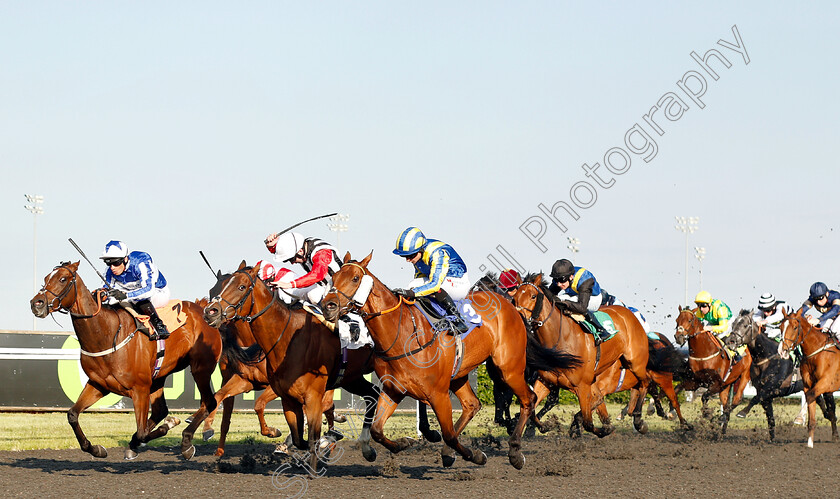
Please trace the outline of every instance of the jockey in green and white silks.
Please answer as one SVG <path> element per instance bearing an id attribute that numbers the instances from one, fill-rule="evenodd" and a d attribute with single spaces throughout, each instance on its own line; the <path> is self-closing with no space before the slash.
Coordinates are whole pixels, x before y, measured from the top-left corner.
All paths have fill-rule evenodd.
<path id="1" fill-rule="evenodd" d="M 792 308 L 783 301 L 778 301 L 772 293 L 763 293 L 760 298 L 757 309 L 753 314 L 753 321 L 760 326 L 764 326 L 764 331 L 767 336 L 777 342 L 781 340 L 781 323 L 784 318 L 785 313 L 789 314 L 793 312 Z"/>
<path id="2" fill-rule="evenodd" d="M 415 278 L 408 283 L 408 289 L 398 289 L 393 291 L 409 298 L 428 296 L 433 297 L 444 309 L 448 315 L 455 318 L 453 325 L 462 334 L 467 328 L 452 299 L 464 299 L 468 294 L 471 284 L 468 277 L 466 264 L 454 249 L 449 245 L 435 239 L 427 239 L 421 230 L 415 227 L 409 227 L 399 235 L 393 253 L 404 258 L 415 267 Z"/>

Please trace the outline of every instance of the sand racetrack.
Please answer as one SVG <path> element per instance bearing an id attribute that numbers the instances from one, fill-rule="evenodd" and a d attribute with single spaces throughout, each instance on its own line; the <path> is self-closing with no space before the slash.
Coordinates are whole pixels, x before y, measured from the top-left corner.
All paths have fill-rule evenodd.
<path id="1" fill-rule="evenodd" d="M 185 463 L 171 447 L 146 448 L 135 461 L 124 462 L 122 448 L 109 449 L 108 458 L 98 460 L 78 450 L 43 450 L 0 453 L 0 488 L 6 497 L 85 496 L 179 497 L 292 496 L 320 498 L 439 497 L 542 497 L 579 496 L 672 497 L 680 495 L 707 497 L 749 497 L 775 495 L 821 497 L 837 496 L 840 483 L 840 443 L 831 443 L 829 429 L 824 423 L 818 427 L 815 449 L 807 449 L 804 443 L 805 431 L 802 427 L 778 426 L 777 442 L 770 444 L 763 429 L 732 430 L 722 439 L 708 425 L 701 424 L 692 432 L 652 432 L 645 437 L 625 430 L 599 440 L 589 435 L 573 441 L 563 432 L 535 436 L 522 443 L 527 465 L 519 472 L 507 464 L 507 442 L 490 436 L 471 439 L 472 443 L 485 451 L 489 461 L 482 467 L 458 460 L 449 470 L 440 465 L 439 444 L 422 443 L 394 457 L 377 444 L 378 458 L 373 464 L 365 462 L 354 441 L 341 441 L 338 446 L 346 452 L 327 468 L 323 477 L 303 480 L 287 474 L 275 478 L 276 484 L 289 479 L 282 491 L 271 481 L 276 470 L 292 459 L 272 456 L 273 446 L 264 444 L 229 446 L 227 455 L 220 460 L 211 455 L 216 445 L 201 445 L 194 460 Z M 303 477 L 306 471 L 295 468 Z"/>

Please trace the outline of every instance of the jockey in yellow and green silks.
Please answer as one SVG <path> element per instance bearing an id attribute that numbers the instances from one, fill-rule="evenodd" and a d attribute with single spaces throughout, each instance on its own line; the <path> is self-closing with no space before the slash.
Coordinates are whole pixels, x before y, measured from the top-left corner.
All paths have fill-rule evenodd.
<path id="1" fill-rule="evenodd" d="M 713 299 L 710 293 L 706 291 L 700 291 L 695 298 L 695 302 L 698 308 L 695 311 L 695 315 L 701 320 L 704 325 L 704 329 L 713 333 L 726 346 L 725 340 L 729 333 L 730 320 L 732 316 L 731 309 L 722 301 L 718 299 Z M 746 351 L 746 345 L 742 345 L 733 351 L 727 347 L 727 350 L 735 354 L 736 362 Z"/>

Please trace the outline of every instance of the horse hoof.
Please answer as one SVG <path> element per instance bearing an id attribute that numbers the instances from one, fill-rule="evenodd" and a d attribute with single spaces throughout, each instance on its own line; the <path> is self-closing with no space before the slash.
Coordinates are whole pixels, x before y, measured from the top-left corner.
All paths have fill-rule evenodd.
<path id="1" fill-rule="evenodd" d="M 181 422 L 177 417 L 169 416 L 165 418 L 164 423 L 170 430 L 175 427 L 179 425 Z M 186 420 L 188 424 L 192 422 L 190 417 L 186 419 L 188 420 Z"/>
<path id="2" fill-rule="evenodd" d="M 345 415 L 339 414 L 335 414 L 333 420 L 334 418 L 334 422 L 340 423 L 344 423 L 347 422 L 347 418 Z"/>
<path id="3" fill-rule="evenodd" d="M 743 409 L 736 414 L 736 417 L 741 418 L 745 418 L 747 414 L 746 413 Z"/>
<path id="4" fill-rule="evenodd" d="M 185 450 L 182 451 L 182 456 L 183 456 L 185 460 L 189 460 L 193 458 L 195 454 L 196 450 L 194 446 L 195 445 L 190 445 L 190 447 Z"/>
<path id="5" fill-rule="evenodd" d="M 671 410 L 666 416 L 666 419 L 670 421 L 676 420 L 678 416 L 675 410 Z"/>
<path id="6" fill-rule="evenodd" d="M 642 421 L 641 423 L 635 426 L 637 431 L 641 434 L 644 435 L 648 433 L 648 426 L 645 421 Z"/>
<path id="7" fill-rule="evenodd" d="M 263 434 L 265 436 L 271 438 L 278 438 L 282 435 L 282 431 L 276 428 L 269 428 L 267 432 Z"/>
<path id="8" fill-rule="evenodd" d="M 487 461 L 487 458 L 485 453 L 479 450 L 475 450 L 477 451 L 473 451 L 473 456 L 472 461 L 474 464 L 481 465 L 485 465 Z"/>
<path id="9" fill-rule="evenodd" d="M 124 459 L 128 461 L 136 459 L 138 457 L 138 453 L 133 450 L 129 448 L 126 448 L 125 451 L 124 455 Z"/>
<path id="10" fill-rule="evenodd" d="M 90 450 L 90 454 L 94 457 L 99 458 L 103 458 L 107 457 L 107 450 L 101 445 L 94 445 L 96 446 L 92 446 Z"/>
<path id="11" fill-rule="evenodd" d="M 211 437 L 212 438 L 214 434 L 214 429 L 210 429 L 205 431 L 202 433 L 202 439 L 205 441 L 209 441 Z"/>
<path id="12" fill-rule="evenodd" d="M 398 443 L 401 449 L 404 449 L 410 447 L 414 445 L 418 442 L 416 439 L 408 437 L 403 437 L 398 440 Z"/>
<path id="13" fill-rule="evenodd" d="M 440 433 L 436 430 L 431 430 L 424 434 L 424 438 L 428 441 L 432 443 L 437 443 L 442 441 L 442 437 Z"/>
<path id="14" fill-rule="evenodd" d="M 525 461 L 524 455 L 520 452 L 518 453 L 509 455 L 509 462 L 515 469 L 520 470 L 524 467 Z"/>
<path id="15" fill-rule="evenodd" d="M 442 463 L 445 468 L 447 468 L 452 467 L 456 460 L 456 457 L 453 455 L 442 455 Z"/>
<path id="16" fill-rule="evenodd" d="M 288 455 L 288 450 L 289 448 L 287 444 L 283 443 L 276 446 L 274 451 L 272 452 L 276 456 L 284 456 Z"/>
<path id="17" fill-rule="evenodd" d="M 219 457 L 225 456 L 224 455 L 225 451 L 223 451 L 225 450 L 220 448 L 215 451 L 214 456 Z"/>
<path id="18" fill-rule="evenodd" d="M 194 417 L 190 416 L 186 418 L 185 421 L 186 424 L 191 424 L 193 420 L 193 418 Z M 167 419 L 169 419 L 168 417 Z"/>
<path id="19" fill-rule="evenodd" d="M 570 428 L 569 433 L 569 437 L 572 439 L 576 439 L 581 438 L 581 433 L 579 429 L 574 429 Z"/>
<path id="20" fill-rule="evenodd" d="M 377 457 L 377 453 L 375 449 L 369 446 L 365 447 L 363 447 L 362 451 L 364 459 L 369 462 L 373 462 L 375 461 Z"/>
<path id="21" fill-rule="evenodd" d="M 341 440 L 344 438 L 344 434 L 334 429 L 330 429 L 325 433 L 325 437 L 330 437 L 336 442 Z"/>

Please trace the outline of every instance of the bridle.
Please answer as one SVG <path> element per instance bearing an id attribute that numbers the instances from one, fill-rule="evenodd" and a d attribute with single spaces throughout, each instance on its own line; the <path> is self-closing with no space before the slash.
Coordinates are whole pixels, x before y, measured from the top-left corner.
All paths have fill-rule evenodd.
<path id="1" fill-rule="evenodd" d="M 242 320 L 249 324 L 267 312 L 277 300 L 279 294 L 271 292 L 272 298 L 266 306 L 256 314 L 252 315 L 239 315 L 240 310 L 250 296 L 251 301 L 250 310 L 253 311 L 255 305 L 254 290 L 258 279 L 254 277 L 246 270 L 241 269 L 234 272 L 229 279 L 232 279 L 235 274 L 244 274 L 250 280 L 250 285 L 242 297 L 235 305 L 218 295 L 211 300 L 211 304 L 224 302 L 225 306 L 221 311 L 222 321 L 231 321 Z M 292 314 L 290 310 L 282 330 L 273 344 L 264 354 L 263 359 L 259 359 L 255 362 L 260 362 L 265 359 L 275 348 L 283 337 L 287 329 L 291 319 Z M 229 309 L 232 313 L 231 317 L 227 315 Z"/>
<path id="2" fill-rule="evenodd" d="M 339 296 L 338 303 L 339 307 L 337 315 L 339 317 L 348 313 L 353 312 L 358 313 L 366 323 L 370 319 L 389 314 L 399 309 L 400 313 L 396 329 L 397 333 L 393 342 L 388 348 L 381 350 L 374 350 L 374 353 L 384 361 L 392 361 L 415 355 L 431 345 L 438 337 L 439 331 L 435 330 L 431 339 L 427 342 L 412 350 L 396 356 L 386 356 L 384 355 L 394 348 L 400 339 L 401 326 L 403 315 L 403 305 L 413 305 L 417 300 L 410 300 L 401 295 L 397 296 L 399 300 L 397 304 L 391 308 L 370 313 L 365 312 L 361 309 L 367 302 L 367 298 L 364 304 L 359 305 L 353 297 L 340 290 L 334 285 L 330 288 L 329 293 L 334 293 Z M 346 262 L 341 267 L 350 266 L 355 267 L 362 271 L 363 276 L 370 275 L 365 267 L 355 262 Z M 412 321 L 413 331 L 408 339 L 417 337 L 417 324 L 413 315 L 409 313 L 409 317 Z M 341 304 L 341 297 L 347 300 L 347 304 L 343 306 Z M 353 293 L 354 295 L 358 289 L 358 285 Z"/>
<path id="3" fill-rule="evenodd" d="M 52 270 L 64 269 L 73 276 L 69 283 L 57 294 L 46 287 L 47 283 L 38 291 L 47 298 L 47 294 L 54 296 L 47 303 L 47 308 L 50 314 L 54 311 L 69 314 L 72 318 L 83 319 L 95 317 L 101 310 L 102 301 L 104 290 L 95 290 L 97 305 L 97 310 L 91 315 L 73 313 L 70 309 L 75 301 L 68 306 L 63 305 L 64 298 L 68 296 L 71 291 L 77 294 L 77 281 L 78 273 L 70 269 L 66 261 Z"/>
<path id="4" fill-rule="evenodd" d="M 676 330 L 675 335 L 681 335 L 687 341 L 703 333 L 711 333 L 703 328 L 699 320 L 690 309 L 686 309 L 689 313 L 691 317 L 688 326 L 690 327 L 696 324 L 700 326 L 698 330 L 691 334 L 687 334 L 687 329 L 683 326 L 678 324 Z"/>
<path id="5" fill-rule="evenodd" d="M 532 309 L 520 306 L 516 306 L 517 310 L 527 312 L 531 315 L 527 320 L 527 321 L 532 327 L 539 328 L 546 322 L 548 322 L 556 307 L 551 306 L 548 315 L 544 320 L 539 320 L 546 296 L 536 285 L 530 282 L 524 282 L 520 286 L 530 286 L 534 288 L 536 292 L 536 298 L 534 306 Z"/>
<path id="6" fill-rule="evenodd" d="M 228 321 L 242 320 L 249 324 L 269 310 L 277 299 L 278 295 L 272 292 L 272 300 L 261 310 L 257 314 L 251 315 L 238 315 L 246 301 L 250 296 L 251 302 L 250 310 L 253 311 L 255 305 L 254 290 L 256 285 L 257 279 L 244 270 L 236 270 L 231 277 L 236 274 L 243 274 L 249 279 L 250 284 L 247 290 L 236 304 L 231 303 L 220 295 L 214 297 L 211 303 L 218 303 L 223 302 L 225 306 L 221 311 L 223 321 Z M 231 315 L 228 315 L 228 311 L 231 311 Z"/>

